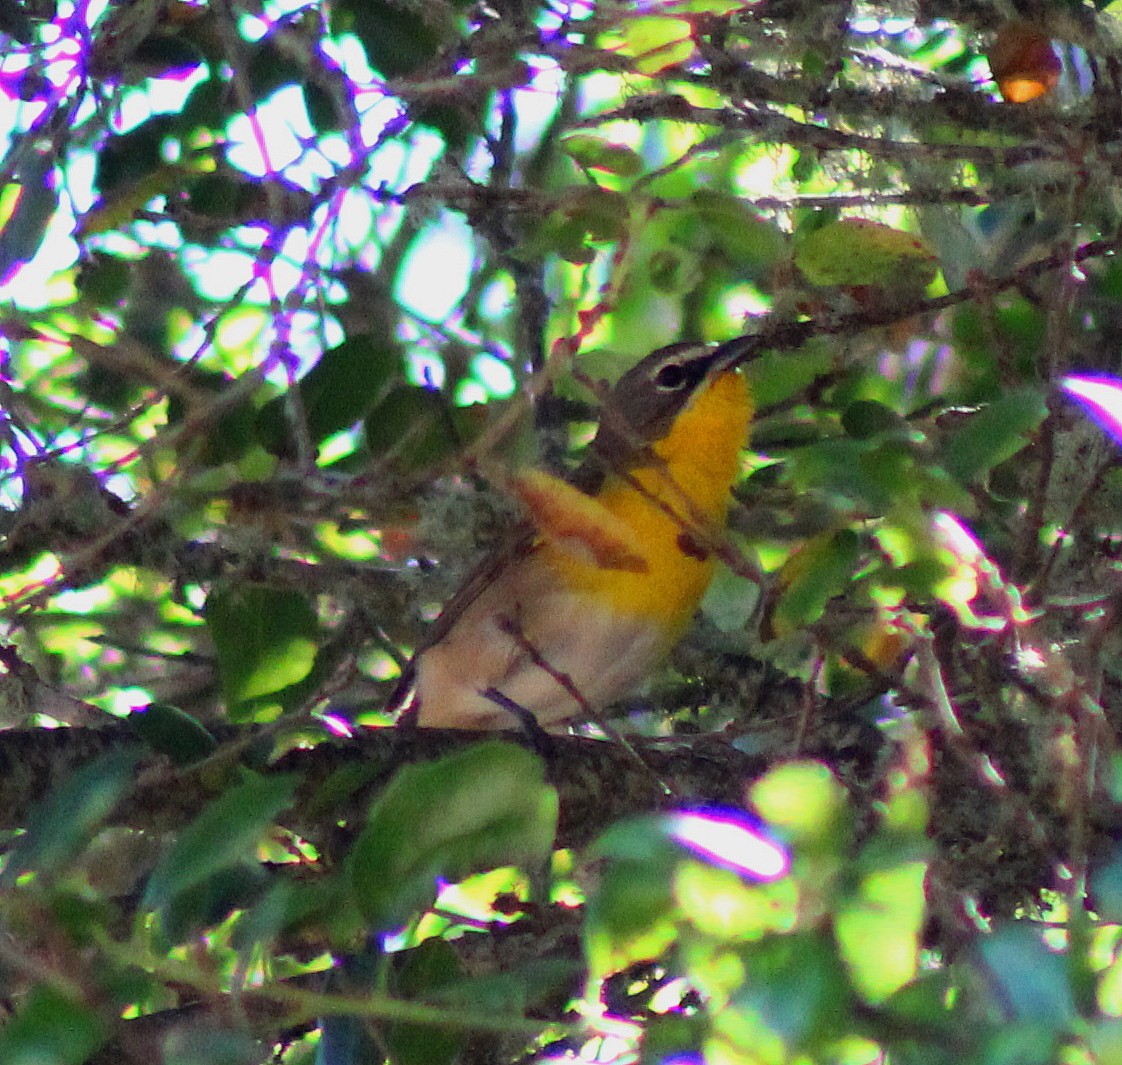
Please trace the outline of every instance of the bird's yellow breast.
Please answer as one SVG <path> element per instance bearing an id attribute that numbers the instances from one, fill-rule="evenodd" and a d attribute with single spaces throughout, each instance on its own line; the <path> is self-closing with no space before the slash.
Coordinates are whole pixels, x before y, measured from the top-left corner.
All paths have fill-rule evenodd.
<path id="1" fill-rule="evenodd" d="M 662 628 L 666 647 L 677 639 L 692 616 L 713 575 L 715 560 L 708 545 L 723 527 L 751 410 L 748 388 L 741 374 L 729 371 L 698 393 L 676 420 L 669 434 L 653 447 L 656 461 L 623 474 L 609 476 L 595 500 L 630 529 L 630 549 L 645 561 L 644 567 L 608 568 L 547 544 L 542 549 L 563 584 L 603 602 L 614 612 L 648 617 Z"/>

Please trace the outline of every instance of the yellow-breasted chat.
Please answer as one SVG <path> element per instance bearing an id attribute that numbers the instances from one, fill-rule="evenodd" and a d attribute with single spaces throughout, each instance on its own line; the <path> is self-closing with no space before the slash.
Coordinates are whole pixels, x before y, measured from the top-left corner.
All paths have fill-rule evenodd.
<path id="1" fill-rule="evenodd" d="M 546 730 L 587 717 L 629 694 L 659 663 L 683 633 L 711 581 L 716 563 L 713 548 L 722 534 L 752 408 L 747 384 L 724 348 L 677 343 L 650 354 L 620 378 L 604 399 L 599 427 L 586 459 L 570 483 L 536 469 L 510 478 L 509 487 L 528 511 L 528 523 L 479 566 L 447 604 L 404 676 L 394 703 L 407 704 L 421 726 L 478 729 L 515 727 L 524 712 Z"/>

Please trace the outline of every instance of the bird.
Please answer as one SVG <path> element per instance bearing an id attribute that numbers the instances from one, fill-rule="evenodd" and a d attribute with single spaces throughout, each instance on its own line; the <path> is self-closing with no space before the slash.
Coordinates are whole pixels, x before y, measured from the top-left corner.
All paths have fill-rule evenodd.
<path id="1" fill-rule="evenodd" d="M 602 710 L 626 697 L 652 673 L 685 631 L 712 579 L 753 406 L 747 381 L 736 367 L 738 349 L 732 341 L 724 347 L 682 342 L 657 349 L 628 370 L 604 396 L 599 427 L 583 463 L 569 481 L 535 468 L 511 476 L 506 485 L 529 512 L 526 521 L 472 573 L 446 605 L 406 669 L 389 704 L 419 727 L 490 730 L 523 726 L 557 732 L 580 720 L 595 719 Z"/>

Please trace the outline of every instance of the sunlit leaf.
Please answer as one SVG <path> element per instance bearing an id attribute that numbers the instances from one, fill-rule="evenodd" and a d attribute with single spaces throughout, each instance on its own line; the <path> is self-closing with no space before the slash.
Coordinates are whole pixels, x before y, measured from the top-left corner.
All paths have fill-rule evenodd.
<path id="1" fill-rule="evenodd" d="M 933 251 L 921 237 L 871 220 L 856 218 L 844 218 L 818 229 L 796 244 L 795 261 L 807 280 L 816 285 L 873 286 L 898 291 L 921 290 L 936 277 L 938 263 Z"/>
<path id="2" fill-rule="evenodd" d="M 642 157 L 627 145 L 610 142 L 596 136 L 585 134 L 578 134 L 566 138 L 561 144 L 562 149 L 581 166 L 625 177 L 634 176 L 641 172 L 643 166 Z"/>
<path id="3" fill-rule="evenodd" d="M 251 713 L 255 704 L 269 697 L 280 698 L 281 693 L 303 680 L 313 667 L 320 628 L 315 613 L 303 594 L 260 584 L 247 584 L 212 592 L 207 601 L 206 620 L 213 639 L 223 683 L 232 714 Z"/>

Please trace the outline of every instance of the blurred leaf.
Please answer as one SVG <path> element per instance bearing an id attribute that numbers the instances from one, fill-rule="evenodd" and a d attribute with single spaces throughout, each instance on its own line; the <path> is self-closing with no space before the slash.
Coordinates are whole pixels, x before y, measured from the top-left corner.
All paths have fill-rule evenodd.
<path id="1" fill-rule="evenodd" d="M 226 1030 L 215 1026 L 193 1025 L 181 1025 L 172 1029 L 164 1042 L 161 1065 L 260 1065 L 262 1050 L 260 1043 L 247 1032 Z"/>
<path id="2" fill-rule="evenodd" d="M 547 216 L 524 246 L 523 253 L 535 256 L 549 252 L 573 263 L 588 263 L 595 257 L 595 244 L 618 241 L 625 233 L 630 211 L 626 196 L 620 193 L 593 187 L 581 187 L 567 190 L 558 206 Z"/>
<path id="3" fill-rule="evenodd" d="M 808 841 L 823 841 L 832 849 L 840 851 L 847 844 L 849 823 L 845 791 L 828 767 L 818 762 L 805 761 L 787 763 L 773 768 L 752 786 L 750 794 L 753 806 L 757 813 L 788 838 L 802 841 L 805 847 Z"/>
<path id="4" fill-rule="evenodd" d="M 371 65 L 388 78 L 402 78 L 413 74 L 436 58 L 441 48 L 458 35 L 458 29 L 449 14 L 451 7 L 414 9 L 392 0 L 344 0 L 331 8 L 332 29 L 336 32 L 350 30 L 362 41 Z"/>
<path id="5" fill-rule="evenodd" d="M 166 140 L 175 133 L 175 119 L 167 115 L 155 115 L 126 133 L 108 138 L 97 155 L 95 175 L 95 183 L 104 202 L 113 199 L 119 190 L 136 187 L 144 176 L 162 168 L 165 164 L 163 149 Z"/>
<path id="6" fill-rule="evenodd" d="M 978 943 L 978 953 L 985 966 L 987 984 L 998 1005 L 1015 1020 L 1030 1022 L 1036 1027 L 1038 1036 L 1055 1037 L 1075 1020 L 1076 1012 L 1068 970 L 1068 963 L 1064 956 L 1045 945 L 1037 928 L 1027 920 L 1006 925 L 993 934 L 981 937 Z"/>
<path id="7" fill-rule="evenodd" d="M 107 308 L 116 306 L 127 294 L 131 266 L 125 259 L 102 252 L 95 252 L 81 263 L 75 281 L 75 286 L 84 298 L 95 306 Z"/>
<path id="8" fill-rule="evenodd" d="M 948 472 L 964 484 L 969 484 L 1029 445 L 1031 435 L 1044 420 L 1048 413 L 1045 399 L 1037 388 L 1010 392 L 970 417 L 965 424 L 940 441 L 939 452 L 942 463 Z"/>
<path id="9" fill-rule="evenodd" d="M 317 445 L 335 433 L 351 427 L 385 397 L 390 385 L 402 371 L 401 356 L 391 342 L 364 334 L 358 334 L 349 337 L 336 347 L 324 352 L 316 363 L 297 384 L 311 442 Z M 293 449 L 288 443 L 286 404 L 290 401 L 282 395 L 265 404 L 257 413 L 257 436 L 263 447 L 276 454 L 288 455 Z"/>
<path id="10" fill-rule="evenodd" d="M 589 134 L 574 134 L 561 141 L 561 149 L 581 166 L 625 177 L 635 176 L 642 172 L 643 164 L 641 156 L 628 146 L 607 141 L 600 137 Z"/>
<path id="11" fill-rule="evenodd" d="M 427 765 L 411 765 L 400 770 L 371 808 L 369 819 L 352 850 L 349 863 L 352 885 L 359 905 L 375 928 L 389 930 L 435 901 L 437 878 L 458 879 L 473 871 L 505 865 L 537 865 L 550 854 L 556 827 L 558 797 L 554 789 L 544 783 L 542 762 L 523 748 L 490 740 Z"/>
<path id="12" fill-rule="evenodd" d="M 99 756 L 64 779 L 45 799 L 34 806 L 24 834 L 13 849 L 0 876 L 0 885 L 10 885 L 21 873 L 34 872 L 43 877 L 56 873 L 76 858 L 132 786 L 139 757 L 135 750 L 124 749 Z"/>
<path id="13" fill-rule="evenodd" d="M 733 196 L 708 190 L 698 190 L 693 193 L 690 201 L 705 224 L 711 238 L 725 253 L 735 265 L 748 269 L 752 277 L 774 266 L 787 255 L 789 240 L 774 221 L 764 219 L 741 200 Z"/>
<path id="14" fill-rule="evenodd" d="M 170 905 L 180 893 L 198 887 L 221 871 L 242 866 L 255 855 L 257 846 L 278 815 L 291 804 L 299 780 L 293 775 L 273 775 L 266 777 L 247 774 L 242 782 L 231 787 L 207 806 L 176 838 L 150 877 L 145 893 L 145 905 L 151 908 L 164 908 Z"/>
<path id="15" fill-rule="evenodd" d="M 432 1002 L 438 1000 L 440 990 L 456 983 L 461 978 L 461 965 L 454 949 L 444 941 L 433 939 L 397 956 L 391 977 L 391 989 L 399 998 Z M 458 1059 L 465 1038 L 462 1033 L 427 1025 L 387 1024 L 382 1032 L 391 1060 L 397 1065 L 449 1065 Z M 470 1005 L 481 1009 L 484 1004 L 474 1001 Z M 498 1003 L 495 1008 L 509 1007 L 510 1003 Z"/>
<path id="16" fill-rule="evenodd" d="M 897 291 L 923 290 L 935 277 L 938 270 L 937 259 L 927 244 L 914 234 L 894 229 L 881 223 L 859 218 L 844 218 L 820 228 L 796 243 L 795 262 L 810 284 L 828 286 L 870 286 Z"/>
<path id="17" fill-rule="evenodd" d="M 201 402 L 190 401 L 178 392 L 173 392 L 167 400 L 168 424 L 172 426 L 188 423 L 195 418 L 207 417 L 204 432 L 197 431 L 190 445 L 197 449 L 199 462 L 209 466 L 217 466 L 240 459 L 254 444 L 253 430 L 255 415 L 251 395 L 241 395 L 235 402 L 231 402 L 231 393 L 238 388 L 238 382 L 225 374 L 193 367 L 175 367 L 198 394 Z"/>
<path id="18" fill-rule="evenodd" d="M 223 922 L 233 910 L 244 910 L 257 903 L 268 887 L 268 875 L 260 865 L 243 861 L 238 864 L 215 870 L 198 883 L 174 892 L 160 908 L 160 929 L 167 942 L 174 944 L 186 943 L 196 938 L 208 929 Z"/>
<path id="19" fill-rule="evenodd" d="M 212 638 L 231 717 L 235 720 L 244 720 L 263 704 L 282 702 L 284 693 L 307 677 L 314 664 L 320 632 L 315 612 L 302 593 L 260 584 L 245 584 L 212 591 L 206 602 L 205 617 Z"/>
<path id="20" fill-rule="evenodd" d="M 742 952 L 748 977 L 730 1000 L 729 1010 L 762 1024 L 779 1037 L 790 1052 L 811 1051 L 817 1041 L 840 1033 L 844 1026 L 842 1019 L 852 1012 L 852 997 L 845 971 L 830 942 L 816 931 L 782 936 L 772 936 L 744 948 Z"/>
<path id="21" fill-rule="evenodd" d="M 370 451 L 381 460 L 407 472 L 415 472 L 432 467 L 456 454 L 459 449 L 471 439 L 471 432 L 460 432 L 469 428 L 473 408 L 451 408 L 443 394 L 435 390 L 407 385 L 401 385 L 393 388 L 364 418 L 364 436 Z"/>
<path id="22" fill-rule="evenodd" d="M 15 1015 L 8 1018 L 0 1031 L 0 1060 L 6 1065 L 83 1065 L 91 1054 L 103 1043 L 108 1033 L 103 1023 L 94 1011 L 49 986 L 40 984 L 32 989 Z"/>
<path id="23" fill-rule="evenodd" d="M 205 758 L 215 750 L 217 742 L 207 729 L 195 718 L 178 708 L 168 704 L 152 703 L 147 706 L 135 709 L 127 719 L 135 734 L 154 750 L 169 757 L 176 766 L 184 766 Z"/>
<path id="24" fill-rule="evenodd" d="M 817 621 L 822 615 L 829 600 L 843 593 L 853 577 L 862 555 L 861 543 L 857 534 L 848 528 L 820 535 L 801 546 L 781 569 L 779 579 L 782 590 L 773 613 L 772 624 L 778 634 L 783 635 Z"/>
<path id="25" fill-rule="evenodd" d="M 925 910 L 924 888 L 927 866 L 925 862 L 904 861 L 893 868 L 872 871 L 863 877 L 858 892 L 844 901 L 836 915 L 835 932 L 854 985 L 867 1000 L 878 1002 L 895 992 L 918 974 L 920 938 Z"/>
<path id="26" fill-rule="evenodd" d="M 879 402 L 867 400 L 858 400 L 848 405 L 842 413 L 842 426 L 849 435 L 858 440 L 865 440 L 889 432 L 904 434 L 910 433 L 907 423 L 902 417 L 889 407 Z"/>
<path id="27" fill-rule="evenodd" d="M 1047 1065 L 1057 1060 L 1059 1034 L 1050 1025 L 1037 1023 L 1027 1019 L 1016 1023 L 1005 1023 L 996 1030 L 979 1050 L 979 1059 L 987 1065 Z"/>
<path id="28" fill-rule="evenodd" d="M 0 284 L 8 281 L 17 267 L 28 261 L 37 253 L 58 205 L 58 192 L 55 182 L 48 179 L 55 166 L 54 158 L 49 152 L 26 152 L 19 173 L 19 181 L 3 188 L 0 198 Z"/>
<path id="29" fill-rule="evenodd" d="M 687 1016 L 679 1013 L 667 1013 L 651 1017 L 646 1024 L 641 1049 L 640 1065 L 661 1065 L 674 1062 L 684 1064 L 703 1061 L 702 1050 L 708 1031 L 708 1018 L 702 1015 Z"/>

